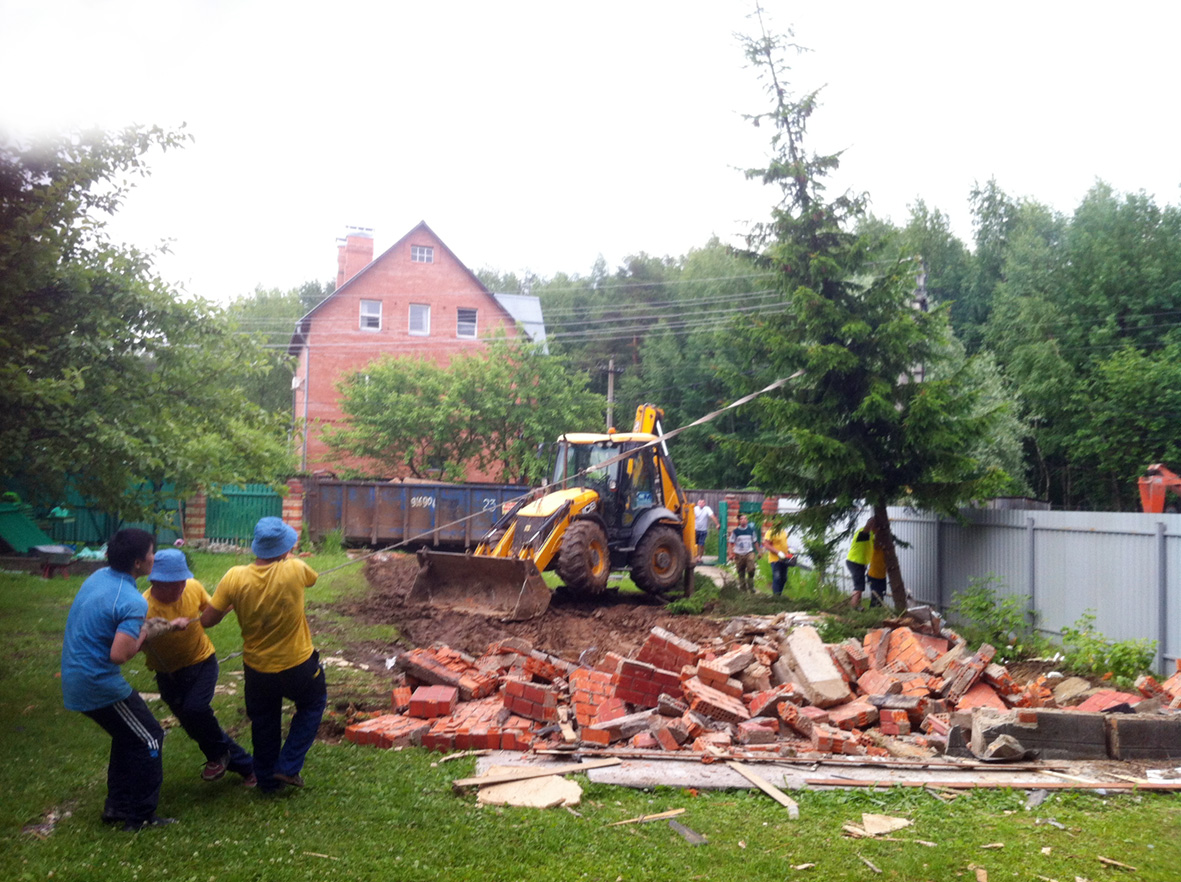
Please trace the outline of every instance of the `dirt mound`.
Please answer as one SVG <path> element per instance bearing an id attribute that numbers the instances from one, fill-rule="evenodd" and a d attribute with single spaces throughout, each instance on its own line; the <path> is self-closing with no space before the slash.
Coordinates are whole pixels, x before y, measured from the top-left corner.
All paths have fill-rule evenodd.
<path id="1" fill-rule="evenodd" d="M 529 640 L 534 647 L 573 661 L 595 662 L 609 650 L 629 657 L 640 648 L 653 627 L 659 626 L 694 642 L 707 642 L 720 634 L 725 622 L 705 617 L 668 615 L 662 603 L 654 597 L 609 591 L 591 603 L 558 590 L 546 614 L 526 622 L 505 622 L 481 616 L 408 604 L 406 600 L 417 572 L 417 562 L 413 556 L 382 554 L 369 558 L 364 571 L 372 590 L 369 596 L 344 611 L 366 622 L 397 624 L 407 648 L 441 643 L 470 654 L 479 655 L 491 644 L 508 636 Z"/>

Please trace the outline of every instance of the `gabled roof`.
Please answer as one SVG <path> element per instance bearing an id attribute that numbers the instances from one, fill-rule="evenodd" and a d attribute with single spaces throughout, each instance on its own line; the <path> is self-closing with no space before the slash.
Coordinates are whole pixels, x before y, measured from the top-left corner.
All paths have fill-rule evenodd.
<path id="1" fill-rule="evenodd" d="M 441 247 L 469 277 L 474 284 L 502 311 L 507 318 L 515 323 L 520 320 L 490 292 L 477 277 L 424 221 L 420 221 L 417 225 L 328 296 L 321 301 L 298 320 L 288 350 L 290 355 L 297 355 L 300 348 L 305 344 L 312 317 L 323 307 L 340 294 L 347 291 L 354 283 L 409 239 L 421 231 L 426 231 L 438 242 Z"/>

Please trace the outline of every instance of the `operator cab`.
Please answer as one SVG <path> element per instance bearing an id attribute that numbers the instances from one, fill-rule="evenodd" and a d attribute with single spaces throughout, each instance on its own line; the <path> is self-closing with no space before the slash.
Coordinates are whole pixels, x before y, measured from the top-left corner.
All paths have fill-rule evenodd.
<path id="1" fill-rule="evenodd" d="M 563 487 L 585 486 L 598 492 L 603 508 L 601 515 L 609 531 L 629 527 L 640 512 L 663 503 L 654 448 L 641 449 L 628 459 L 609 462 L 622 454 L 645 446 L 653 437 L 646 434 L 615 434 L 608 435 L 569 435 L 559 438 L 553 482 Z"/>

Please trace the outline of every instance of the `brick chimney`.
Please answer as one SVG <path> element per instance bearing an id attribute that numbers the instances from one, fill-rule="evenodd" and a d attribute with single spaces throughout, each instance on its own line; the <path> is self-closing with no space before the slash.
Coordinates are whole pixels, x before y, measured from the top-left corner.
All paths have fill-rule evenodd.
<path id="1" fill-rule="evenodd" d="M 345 237 L 337 239 L 338 249 L 338 271 L 336 285 L 337 290 L 374 259 L 373 228 L 348 226 Z"/>

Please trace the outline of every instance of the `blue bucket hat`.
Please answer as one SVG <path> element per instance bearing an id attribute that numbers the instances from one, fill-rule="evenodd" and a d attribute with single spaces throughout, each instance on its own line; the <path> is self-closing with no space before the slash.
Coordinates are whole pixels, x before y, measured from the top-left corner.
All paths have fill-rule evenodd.
<path id="1" fill-rule="evenodd" d="M 254 532 L 254 537 L 251 548 L 256 557 L 262 559 L 276 558 L 285 554 L 295 546 L 298 536 L 295 530 L 278 517 L 271 516 L 261 518 L 256 525 Z"/>
<path id="2" fill-rule="evenodd" d="M 153 567 L 149 575 L 149 581 L 170 582 L 179 582 L 194 578 L 188 566 L 183 552 L 178 549 L 162 549 L 156 553 Z"/>

